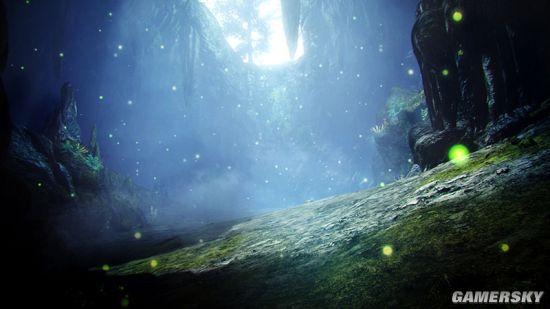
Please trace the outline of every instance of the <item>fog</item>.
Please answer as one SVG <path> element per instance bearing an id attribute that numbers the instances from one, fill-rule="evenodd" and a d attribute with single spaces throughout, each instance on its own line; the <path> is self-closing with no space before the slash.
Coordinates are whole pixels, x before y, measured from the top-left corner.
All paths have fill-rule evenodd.
<path id="1" fill-rule="evenodd" d="M 329 1 L 303 1 L 298 53 L 292 57 L 287 52 L 279 1 L 248 1 L 259 9 L 251 12 L 246 1 L 209 1 L 205 3 L 193 0 L 139 1 L 34 1 L 29 6 L 23 1 L 9 1 L 11 51 L 5 78 L 13 117 L 18 124 L 39 130 L 58 100 L 60 86 L 68 80 L 76 89 L 80 124 L 86 142 L 93 126 L 97 124 L 102 157 L 107 167 L 187 207 L 182 212 L 193 209 L 207 222 L 246 216 L 296 205 L 307 201 L 380 185 L 373 169 L 378 154 L 370 130 L 381 121 L 379 115 L 393 87 L 417 90 L 422 88 L 409 37 L 414 17 L 414 1 Z M 238 37 L 255 25 L 259 28 L 249 41 Z M 240 22 L 242 29 L 234 29 L 234 21 L 253 17 L 256 25 Z M 228 6 L 234 5 L 233 22 L 224 20 L 224 12 L 230 13 Z"/>

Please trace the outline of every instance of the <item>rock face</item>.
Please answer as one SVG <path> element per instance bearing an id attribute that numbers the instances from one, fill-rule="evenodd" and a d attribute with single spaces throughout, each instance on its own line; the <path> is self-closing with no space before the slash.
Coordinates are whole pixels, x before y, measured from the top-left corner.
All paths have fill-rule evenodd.
<path id="1" fill-rule="evenodd" d="M 405 90 L 398 88 L 393 88 L 381 117 L 381 124 L 371 129 L 376 147 L 379 154 L 379 160 L 373 164 L 373 170 L 377 178 L 376 182 L 390 182 L 401 177 L 406 176 L 412 165 L 412 158 L 410 149 L 407 143 L 409 130 L 414 127 L 423 124 L 428 120 L 423 117 L 423 110 L 425 110 L 424 97 L 422 92 Z"/>
<path id="2" fill-rule="evenodd" d="M 414 159 L 414 162 L 425 168 L 431 168 L 441 163 L 448 161 L 447 152 L 454 144 L 462 144 L 473 150 L 477 147 L 466 133 L 466 131 L 457 128 L 440 131 L 432 131 L 430 128 L 421 126 L 411 129 L 409 136 L 409 145 L 411 145 Z"/>
<path id="3" fill-rule="evenodd" d="M 4 158 L 11 132 L 11 124 L 7 99 L 2 79 L 0 76 L 0 161 Z M 7 20 L 4 3 L 0 0 L 0 74 L 3 74 L 6 65 L 8 53 L 8 29 Z"/>
<path id="4" fill-rule="evenodd" d="M 456 166 L 449 162 L 413 177 L 400 180 L 381 188 L 315 201 L 293 208 L 254 218 L 236 225 L 217 239 L 167 253 L 113 267 L 102 283 L 115 287 L 110 293 L 117 293 L 116 287 L 123 285 L 134 305 L 163 307 L 223 305 L 229 307 L 267 306 L 304 307 L 446 307 L 453 290 L 468 289 L 488 290 L 497 282 L 508 289 L 531 290 L 547 285 L 550 272 L 546 262 L 550 251 L 548 221 L 550 216 L 547 198 L 550 188 L 550 125 L 547 120 L 517 135 L 517 143 L 503 142 L 482 149 L 472 154 L 466 165 Z"/>
<path id="5" fill-rule="evenodd" d="M 516 125 L 515 133 L 522 128 L 516 124 L 530 122 L 520 120 L 523 109 L 538 109 L 541 103 L 550 96 L 550 78 L 547 73 L 550 67 L 550 23 L 545 15 L 550 7 L 548 1 L 537 0 L 527 2 L 515 0 L 509 1 L 487 0 L 479 1 L 457 0 L 424 0 L 419 3 L 416 22 L 412 32 L 413 48 L 421 69 L 428 110 L 432 127 L 436 132 L 457 127 L 467 131 L 471 139 L 477 139 L 486 129 L 493 130 L 486 142 L 497 142 L 500 137 L 496 131 L 504 127 L 503 123 L 509 122 L 512 117 Z M 450 143 L 458 143 L 454 138 Z M 423 154 L 417 153 L 417 158 Z"/>
<path id="6" fill-rule="evenodd" d="M 46 135 L 52 140 L 62 142 L 69 140 L 77 142 L 80 142 L 81 134 L 77 119 L 78 114 L 76 101 L 74 95 L 74 91 L 70 83 L 67 83 L 62 86 L 61 93 L 61 102 L 60 102 L 48 123 L 45 130 Z"/>
<path id="7" fill-rule="evenodd" d="M 131 180 L 105 168 L 100 157 L 97 135 L 93 133 L 89 148 L 80 142 L 80 128 L 77 122 L 77 108 L 73 90 L 69 83 L 62 87 L 62 99 L 51 120 L 43 133 L 37 133 L 25 128 L 15 127 L 9 140 L 6 159 L 1 161 L 0 173 L 2 201 L 10 205 L 6 218 L 15 225 L 8 235 L 18 234 L 17 243 L 34 245 L 28 249 L 37 251 L 25 255 L 37 258 L 36 267 L 54 267 L 77 261 L 84 250 L 98 246 L 120 233 L 128 233 L 147 226 L 154 221 L 158 208 L 170 202 L 160 198 L 153 192 L 133 184 Z M 23 231 L 19 231 L 19 227 L 26 227 Z"/>
<path id="8" fill-rule="evenodd" d="M 100 150 L 99 145 L 97 139 L 97 127 L 98 126 L 94 125 L 90 138 L 89 146 L 91 153 L 94 157 L 100 158 Z"/>

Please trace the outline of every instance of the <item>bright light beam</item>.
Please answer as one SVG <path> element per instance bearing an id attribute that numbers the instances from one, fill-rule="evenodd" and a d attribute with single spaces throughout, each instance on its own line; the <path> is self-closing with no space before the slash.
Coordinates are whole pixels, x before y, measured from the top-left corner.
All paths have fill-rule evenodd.
<path id="1" fill-rule="evenodd" d="M 253 63 L 259 66 L 264 66 L 281 65 L 299 59 L 304 55 L 304 46 L 302 37 L 299 37 L 297 50 L 294 59 L 290 57 L 284 30 L 281 5 L 279 0 L 265 0 L 259 7 L 258 14 L 260 18 L 265 18 L 271 31 L 268 38 L 268 46 L 266 50 L 259 51 L 255 51 Z M 219 21 L 223 19 L 222 13 L 216 10 L 219 0 L 203 0 L 203 2 Z M 226 39 L 230 46 L 235 50 L 242 42 L 237 38 L 227 34 Z M 246 62 L 247 58 L 242 60 Z"/>

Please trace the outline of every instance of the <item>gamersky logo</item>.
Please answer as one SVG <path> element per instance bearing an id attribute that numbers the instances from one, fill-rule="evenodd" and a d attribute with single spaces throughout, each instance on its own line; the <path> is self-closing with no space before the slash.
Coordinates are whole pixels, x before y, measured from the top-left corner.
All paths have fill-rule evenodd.
<path id="1" fill-rule="evenodd" d="M 455 304 L 540 304 L 544 291 L 514 291 L 512 292 L 506 291 L 455 291 L 452 296 L 452 302 Z"/>

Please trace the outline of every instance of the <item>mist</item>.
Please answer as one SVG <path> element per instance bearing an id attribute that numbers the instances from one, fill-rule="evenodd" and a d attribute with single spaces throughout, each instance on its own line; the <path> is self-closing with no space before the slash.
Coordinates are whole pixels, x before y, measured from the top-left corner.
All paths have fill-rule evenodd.
<path id="1" fill-rule="evenodd" d="M 376 169 L 379 156 L 370 130 L 382 121 L 380 115 L 394 86 L 419 92 L 421 84 L 409 37 L 414 18 L 415 1 L 321 1 L 324 5 L 311 5 L 307 0 L 302 10 L 298 53 L 291 58 L 288 52 L 283 27 L 279 1 L 255 1 L 260 8 L 256 11 L 244 10 L 246 1 L 98 1 L 59 1 L 26 5 L 23 1 L 9 2 L 11 50 L 5 80 L 12 103 L 11 113 L 15 123 L 39 130 L 59 99 L 59 87 L 67 81 L 75 87 L 83 138 L 86 142 L 94 125 L 98 127 L 98 140 L 105 166 L 176 203 L 162 211 L 184 217 L 189 215 L 204 223 L 243 217 L 300 204 L 308 201 L 377 186 L 383 181 Z M 234 39 L 239 31 L 223 20 L 223 5 L 233 5 L 238 18 L 250 15 L 258 20 L 259 37 L 253 42 Z M 261 26 L 263 18 L 267 18 L 267 29 Z"/>

